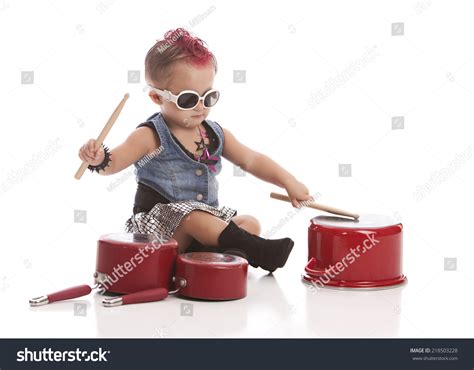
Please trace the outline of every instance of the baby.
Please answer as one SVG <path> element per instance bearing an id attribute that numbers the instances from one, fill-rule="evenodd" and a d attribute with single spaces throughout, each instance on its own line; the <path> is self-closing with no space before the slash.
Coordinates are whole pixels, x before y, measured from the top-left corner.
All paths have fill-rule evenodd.
<path id="1" fill-rule="evenodd" d="M 228 130 L 208 118 L 211 108 L 219 101 L 219 91 L 213 87 L 217 66 L 216 60 L 203 41 L 181 28 L 167 32 L 148 52 L 145 61 L 145 75 L 150 99 L 160 107 L 160 112 L 155 113 L 133 131 L 124 142 L 111 150 L 104 146 L 95 152 L 95 139 L 90 139 L 80 148 L 79 157 L 89 163 L 89 169 L 103 175 L 115 174 L 134 164 L 136 171 L 137 188 L 132 216 L 126 221 L 125 230 L 131 233 L 151 233 L 167 239 L 172 238 L 178 242 L 180 253 L 194 251 L 212 251 L 245 257 L 251 265 L 271 272 L 285 265 L 294 243 L 290 238 L 272 240 L 259 237 L 260 223 L 255 217 L 248 215 L 236 215 L 237 211 L 229 207 L 219 207 L 217 176 L 221 170 L 221 156 L 249 173 L 265 181 L 285 189 L 294 207 L 298 207 L 298 201 L 312 200 L 307 187 L 269 157 L 244 145 Z"/>

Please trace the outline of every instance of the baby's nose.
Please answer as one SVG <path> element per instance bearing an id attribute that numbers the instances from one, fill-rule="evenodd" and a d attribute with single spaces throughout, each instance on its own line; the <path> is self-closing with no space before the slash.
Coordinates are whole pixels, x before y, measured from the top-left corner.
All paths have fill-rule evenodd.
<path id="1" fill-rule="evenodd" d="M 202 100 L 201 99 L 198 103 L 198 104 L 194 109 L 199 112 L 201 112 L 204 108 L 204 104 Z"/>

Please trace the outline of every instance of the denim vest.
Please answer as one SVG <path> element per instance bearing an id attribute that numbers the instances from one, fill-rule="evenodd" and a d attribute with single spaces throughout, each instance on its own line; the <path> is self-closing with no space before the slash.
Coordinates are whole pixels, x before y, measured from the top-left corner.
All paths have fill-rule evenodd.
<path id="1" fill-rule="evenodd" d="M 153 122 L 156 131 L 160 138 L 161 146 L 152 154 L 148 154 L 141 159 L 134 163 L 136 180 L 154 189 L 172 202 L 187 200 L 194 200 L 203 202 L 214 207 L 218 207 L 218 182 L 216 177 L 222 169 L 221 157 L 224 141 L 224 134 L 221 127 L 215 122 L 206 120 L 211 129 L 216 133 L 219 141 L 216 151 L 210 154 L 220 158 L 215 166 L 216 172 L 212 172 L 207 165 L 190 158 L 174 140 L 160 111 L 149 117 L 147 121 Z"/>

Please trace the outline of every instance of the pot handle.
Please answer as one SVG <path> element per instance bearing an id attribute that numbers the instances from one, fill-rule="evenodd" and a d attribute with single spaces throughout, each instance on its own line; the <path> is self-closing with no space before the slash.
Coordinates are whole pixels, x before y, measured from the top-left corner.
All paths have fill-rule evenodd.
<path id="1" fill-rule="evenodd" d="M 130 304 L 150 302 L 162 300 L 168 297 L 168 290 L 161 288 L 154 289 L 150 289 L 128 294 L 118 297 L 105 298 L 102 302 L 103 306 L 108 307 L 113 307 L 117 306 Z"/>
<path id="2" fill-rule="evenodd" d="M 80 285 L 66 289 L 46 295 L 40 296 L 41 297 L 32 298 L 29 302 L 30 306 L 34 307 L 48 304 L 54 302 L 66 300 L 81 297 L 89 294 L 93 289 L 88 285 Z"/>
<path id="3" fill-rule="evenodd" d="M 319 269 L 315 269 L 315 266 L 317 261 L 313 256 L 308 262 L 306 266 L 305 267 L 305 272 L 310 275 L 314 277 L 318 277 L 323 275 L 327 272 L 325 270 Z"/>

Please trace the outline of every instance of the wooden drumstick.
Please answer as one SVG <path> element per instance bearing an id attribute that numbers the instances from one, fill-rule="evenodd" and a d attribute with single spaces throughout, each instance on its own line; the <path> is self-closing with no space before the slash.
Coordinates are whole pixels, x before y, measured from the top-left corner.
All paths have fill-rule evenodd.
<path id="1" fill-rule="evenodd" d="M 95 151 L 99 149 L 120 114 L 123 107 L 129 96 L 128 92 L 123 98 L 112 114 L 99 135 L 96 141 Z M 88 166 L 88 162 L 84 161 L 83 162 L 77 171 L 74 177 L 78 180 L 81 178 Z"/>
<path id="2" fill-rule="evenodd" d="M 332 207 L 324 205 L 309 201 L 302 201 L 301 204 L 307 207 L 323 211 L 334 214 L 339 215 L 350 217 L 357 219 L 359 218 L 359 215 L 354 213 L 349 212 Z M 290 198 L 287 196 L 282 194 L 271 192 L 270 195 L 271 198 L 277 199 L 282 201 L 291 202 Z"/>

